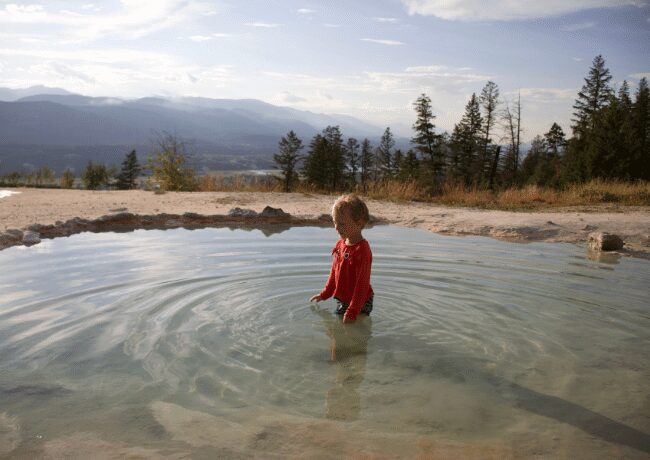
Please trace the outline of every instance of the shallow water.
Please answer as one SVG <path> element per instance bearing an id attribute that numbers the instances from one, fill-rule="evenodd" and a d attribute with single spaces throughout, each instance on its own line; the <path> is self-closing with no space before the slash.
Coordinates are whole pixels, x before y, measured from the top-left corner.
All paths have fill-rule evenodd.
<path id="1" fill-rule="evenodd" d="M 566 244 L 513 244 L 480 237 L 445 237 L 418 230 L 381 226 L 365 231 L 374 253 L 372 282 L 376 295 L 373 316 L 345 326 L 333 314 L 333 301 L 309 305 L 308 297 L 319 292 L 327 276 L 335 232 L 320 228 L 269 228 L 253 231 L 218 229 L 86 233 L 0 251 L 0 455 L 60 457 L 87 451 L 109 456 L 180 457 L 187 455 L 225 458 L 265 454 L 289 457 L 332 457 L 373 455 L 380 458 L 428 456 L 591 458 L 646 458 L 650 452 L 650 349 L 650 261 L 612 256 L 589 260 L 584 247 Z"/>

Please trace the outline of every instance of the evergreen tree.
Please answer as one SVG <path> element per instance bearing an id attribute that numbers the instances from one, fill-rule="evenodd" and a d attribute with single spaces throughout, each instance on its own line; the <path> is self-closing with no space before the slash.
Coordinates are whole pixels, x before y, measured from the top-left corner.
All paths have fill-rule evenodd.
<path id="1" fill-rule="evenodd" d="M 310 142 L 308 154 L 303 165 L 303 171 L 307 182 L 319 188 L 325 188 L 327 185 L 327 154 L 328 144 L 324 137 L 320 134 L 316 134 Z"/>
<path id="2" fill-rule="evenodd" d="M 323 135 L 327 143 L 327 177 L 330 190 L 338 190 L 344 182 L 345 172 L 345 152 L 342 135 L 339 126 L 327 126 L 323 131 Z"/>
<path id="3" fill-rule="evenodd" d="M 312 140 L 310 144 L 310 148 L 304 164 L 304 172 L 308 182 L 320 188 L 331 190 L 337 190 L 344 183 L 345 169 L 346 165 L 344 147 L 340 130 L 338 126 L 328 126 L 322 132 L 322 134 L 317 134 Z"/>
<path id="4" fill-rule="evenodd" d="M 132 150 L 129 154 L 126 155 L 122 163 L 121 172 L 116 176 L 117 182 L 117 188 L 123 190 L 133 189 L 136 185 L 136 180 L 141 171 L 141 168 L 137 159 L 136 151 Z"/>
<path id="5" fill-rule="evenodd" d="M 350 137 L 347 141 L 345 147 L 345 158 L 350 175 L 350 182 L 353 188 L 356 184 L 357 178 L 357 174 L 359 170 L 360 164 L 360 156 L 359 152 L 360 146 L 356 138 Z"/>
<path id="6" fill-rule="evenodd" d="M 567 143 L 564 132 L 560 126 L 554 122 L 549 131 L 544 136 L 544 160 L 547 166 L 545 173 L 546 179 L 544 185 L 558 186 L 560 177 L 561 163 Z"/>
<path id="7" fill-rule="evenodd" d="M 547 166 L 544 161 L 545 157 L 545 150 L 544 141 L 542 137 L 538 135 L 532 141 L 530 150 L 527 153 L 522 162 L 522 180 L 524 183 L 541 185 L 544 181 L 544 177 L 547 172 Z"/>
<path id="8" fill-rule="evenodd" d="M 360 175 L 361 183 L 364 193 L 366 192 L 367 184 L 371 177 L 371 174 L 373 170 L 373 156 L 372 147 L 370 142 L 366 137 L 361 145 L 360 166 Z"/>
<path id="9" fill-rule="evenodd" d="M 478 180 L 479 184 L 483 182 L 486 173 L 489 174 L 489 184 L 493 181 L 491 164 L 493 164 L 492 156 L 496 153 L 496 149 L 490 149 L 489 145 L 492 141 L 491 136 L 493 130 L 496 123 L 496 115 L 499 102 L 499 90 L 497 85 L 493 81 L 488 81 L 484 87 L 479 98 L 479 103 L 482 110 L 483 124 L 483 143 L 482 154 L 479 167 L 478 176 Z"/>
<path id="10" fill-rule="evenodd" d="M 481 141 L 482 121 L 478 99 L 473 93 L 465 108 L 465 113 L 459 123 L 455 125 L 451 139 L 451 157 L 450 161 L 451 175 L 452 179 L 461 181 L 468 185 L 478 180 L 479 162 L 479 150 Z"/>
<path id="11" fill-rule="evenodd" d="M 598 177 L 608 179 L 628 179 L 630 174 L 632 159 L 632 148 L 628 145 L 631 141 L 631 122 L 630 113 L 626 111 L 619 100 L 612 93 L 608 105 L 599 111 L 594 123 L 594 127 L 587 140 L 585 152 L 588 178 Z"/>
<path id="12" fill-rule="evenodd" d="M 382 136 L 376 153 L 377 163 L 379 170 L 379 174 L 382 180 L 390 179 L 393 174 L 393 156 L 392 150 L 395 144 L 392 134 L 389 127 L 387 127 Z"/>
<path id="13" fill-rule="evenodd" d="M 400 166 L 398 176 L 401 180 L 418 180 L 420 175 L 420 162 L 417 155 L 415 151 L 410 148 L 400 163 Z"/>
<path id="14" fill-rule="evenodd" d="M 633 172 L 632 177 L 646 180 L 650 180 L 650 139 L 648 138 L 650 133 L 650 91 L 647 80 L 644 76 L 639 83 L 638 89 L 635 95 L 635 99 L 632 110 L 632 127 L 635 140 L 633 158 Z"/>
<path id="15" fill-rule="evenodd" d="M 304 149 L 301 141 L 292 129 L 287 135 L 282 137 L 278 145 L 279 153 L 273 156 L 274 162 L 276 167 L 282 171 L 283 179 L 282 178 L 284 192 L 290 192 L 292 186 L 298 179 L 298 174 L 296 168 L 297 164 L 300 159 L 300 150 Z"/>
<path id="16" fill-rule="evenodd" d="M 391 176 L 399 179 L 399 173 L 402 166 L 402 163 L 404 159 L 404 156 L 401 150 L 402 149 L 397 149 L 394 154 L 393 158 Z"/>
<path id="17" fill-rule="evenodd" d="M 612 94 L 612 90 L 609 84 L 611 77 L 609 70 L 605 66 L 605 62 L 601 55 L 597 55 L 594 59 L 587 78 L 584 79 L 585 83 L 580 91 L 573 107 L 575 109 L 573 121 L 573 125 L 574 135 L 578 137 L 584 137 L 588 131 L 593 130 L 595 126 L 595 120 L 599 111 L 607 105 Z"/>
<path id="18" fill-rule="evenodd" d="M 432 114 L 431 99 L 423 93 L 413 104 L 417 117 L 416 121 L 413 125 L 414 135 L 411 139 L 411 143 L 414 149 L 428 165 L 430 174 L 433 181 L 441 177 L 445 164 L 444 158 L 439 147 L 439 137 L 434 133 L 435 126 L 434 121 L 436 117 Z"/>

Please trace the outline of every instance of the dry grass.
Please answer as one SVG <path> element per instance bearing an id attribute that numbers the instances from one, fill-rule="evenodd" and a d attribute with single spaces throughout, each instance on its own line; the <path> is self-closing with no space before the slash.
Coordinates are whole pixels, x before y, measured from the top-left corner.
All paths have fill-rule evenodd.
<path id="1" fill-rule="evenodd" d="M 198 183 L 198 191 L 207 192 L 211 191 L 232 192 L 274 192 L 281 191 L 281 185 L 277 178 L 269 175 L 265 175 L 253 177 L 249 176 L 241 175 L 228 176 L 216 174 L 216 175 L 211 174 L 200 177 Z"/>
<path id="2" fill-rule="evenodd" d="M 533 185 L 526 186 L 521 188 L 511 188 L 497 192 L 481 189 L 458 186 L 445 186 L 442 195 L 434 196 L 431 200 L 437 203 L 458 206 L 473 206 L 494 209 L 521 210 L 591 205 L 614 204 L 626 206 L 650 206 L 650 182 L 622 182 L 594 180 L 584 184 L 572 184 L 561 190 Z"/>
<path id="3" fill-rule="evenodd" d="M 425 187 L 414 181 L 401 182 L 402 181 L 372 181 L 367 184 L 365 192 L 359 185 L 355 191 L 370 199 L 399 202 L 414 201 L 423 201 L 452 206 L 478 207 L 488 209 L 519 210 L 532 210 L 574 206 L 588 206 L 610 204 L 625 206 L 650 206 L 650 182 L 630 182 L 595 180 L 582 184 L 572 184 L 561 190 L 533 185 L 496 191 L 454 184 L 445 184 L 441 193 L 434 196 L 427 195 Z M 206 175 L 199 179 L 199 191 L 252 192 L 282 192 L 282 183 L 272 176 L 232 176 Z M 301 193 L 336 193 L 319 190 L 302 182 L 291 191 Z"/>

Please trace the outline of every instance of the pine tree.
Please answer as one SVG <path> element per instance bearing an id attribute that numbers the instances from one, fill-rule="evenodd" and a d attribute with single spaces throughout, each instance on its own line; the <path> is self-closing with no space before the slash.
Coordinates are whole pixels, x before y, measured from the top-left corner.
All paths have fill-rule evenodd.
<path id="1" fill-rule="evenodd" d="M 483 124 L 483 145 L 478 174 L 478 183 L 482 183 L 486 174 L 490 174 L 489 182 L 492 182 L 491 174 L 489 173 L 492 163 L 492 155 L 497 151 L 494 149 L 490 149 L 489 145 L 492 140 L 490 137 L 496 123 L 496 115 L 499 102 L 499 90 L 497 85 L 493 81 L 488 81 L 484 87 L 479 98 L 479 103 L 482 110 Z"/>
<path id="2" fill-rule="evenodd" d="M 482 120 L 477 96 L 473 93 L 465 108 L 465 113 L 459 123 L 455 125 L 451 139 L 451 161 L 450 159 L 451 176 L 456 180 L 460 180 L 467 185 L 478 180 L 479 162 L 479 147 L 481 142 Z"/>
<path id="3" fill-rule="evenodd" d="M 558 186 L 560 177 L 560 166 L 567 143 L 564 132 L 560 126 L 554 122 L 549 131 L 544 136 L 544 161 L 548 167 L 545 171 L 545 178 L 544 185 Z"/>
<path id="4" fill-rule="evenodd" d="M 360 163 L 359 151 L 360 147 L 359 143 L 356 138 L 350 137 L 347 141 L 345 147 L 345 158 L 350 175 L 350 182 L 353 188 L 356 184 L 357 178 L 357 172 L 359 171 Z"/>
<path id="5" fill-rule="evenodd" d="M 411 149 L 409 149 L 400 164 L 399 175 L 400 180 L 418 180 L 420 175 L 420 162 L 417 155 L 415 151 Z"/>
<path id="6" fill-rule="evenodd" d="M 391 178 L 393 173 L 393 165 L 392 150 L 395 144 L 392 134 L 389 127 L 387 127 L 382 136 L 376 153 L 377 163 L 379 171 L 379 174 L 382 180 L 386 180 Z"/>
<path id="7" fill-rule="evenodd" d="M 327 143 L 327 149 L 326 153 L 327 159 L 327 177 L 330 190 L 336 190 L 344 183 L 345 169 L 345 155 L 343 139 L 339 126 L 327 126 L 323 131 L 323 136 Z"/>
<path id="8" fill-rule="evenodd" d="M 360 175 L 361 183 L 364 193 L 366 192 L 367 184 L 371 177 L 371 174 L 373 170 L 373 157 L 372 146 L 369 140 L 366 137 L 361 144 L 360 167 Z"/>
<path id="9" fill-rule="evenodd" d="M 649 137 L 650 133 L 650 91 L 647 80 L 644 76 L 639 82 L 639 86 L 635 95 L 635 99 L 632 110 L 632 121 L 634 138 L 637 140 L 634 145 L 633 162 L 633 177 L 646 180 L 650 180 L 650 141 Z"/>
<path id="10" fill-rule="evenodd" d="M 402 149 L 396 149 L 393 158 L 391 176 L 399 179 L 399 173 L 402 166 L 402 163 L 404 159 L 404 156 L 401 150 Z"/>
<path id="11" fill-rule="evenodd" d="M 522 164 L 522 181 L 525 183 L 542 185 L 543 181 L 543 177 L 545 173 L 546 167 L 544 163 L 545 150 L 544 141 L 542 137 L 538 135 L 532 140 L 531 147 L 524 158 Z"/>
<path id="12" fill-rule="evenodd" d="M 609 70 L 605 66 L 605 62 L 601 55 L 597 55 L 594 59 L 587 78 L 584 79 L 585 83 L 580 91 L 573 107 L 575 109 L 573 123 L 574 136 L 581 137 L 586 135 L 589 131 L 594 129 L 596 117 L 599 111 L 607 105 L 613 92 L 609 84 L 611 77 Z"/>
<path id="13" fill-rule="evenodd" d="M 303 171 L 307 182 L 319 188 L 325 188 L 327 185 L 327 142 L 321 134 L 316 134 L 310 142 L 307 156 L 303 164 Z"/>
<path id="14" fill-rule="evenodd" d="M 444 158 L 439 147 L 439 136 L 435 134 L 435 126 L 434 121 L 436 117 L 432 114 L 431 99 L 424 93 L 412 104 L 417 116 L 416 122 L 412 125 L 415 133 L 410 142 L 414 147 L 415 152 L 419 153 L 422 159 L 428 164 L 431 180 L 435 182 L 441 178 L 445 164 Z"/>
<path id="15" fill-rule="evenodd" d="M 278 145 L 279 153 L 273 156 L 274 162 L 276 167 L 282 171 L 283 179 L 282 178 L 284 192 L 290 192 L 292 186 L 298 179 L 297 164 L 300 159 L 300 150 L 304 149 L 301 141 L 292 129 L 287 135 L 281 138 Z"/>
<path id="16" fill-rule="evenodd" d="M 132 150 L 129 154 L 126 155 L 122 163 L 121 171 L 117 176 L 117 189 L 126 190 L 135 188 L 137 178 L 142 170 L 137 159 L 136 151 Z"/>

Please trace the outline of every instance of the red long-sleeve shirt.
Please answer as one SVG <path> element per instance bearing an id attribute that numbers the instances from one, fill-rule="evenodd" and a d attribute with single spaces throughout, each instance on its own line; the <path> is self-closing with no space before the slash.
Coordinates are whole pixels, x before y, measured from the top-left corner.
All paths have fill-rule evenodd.
<path id="1" fill-rule="evenodd" d="M 329 277 L 324 288 L 319 295 L 324 300 L 333 296 L 349 305 L 346 314 L 351 321 L 355 319 L 368 299 L 373 295 L 370 279 L 372 260 L 372 254 L 368 242 L 364 239 L 353 245 L 346 245 L 345 240 L 339 239 L 332 251 L 333 259 Z"/>

